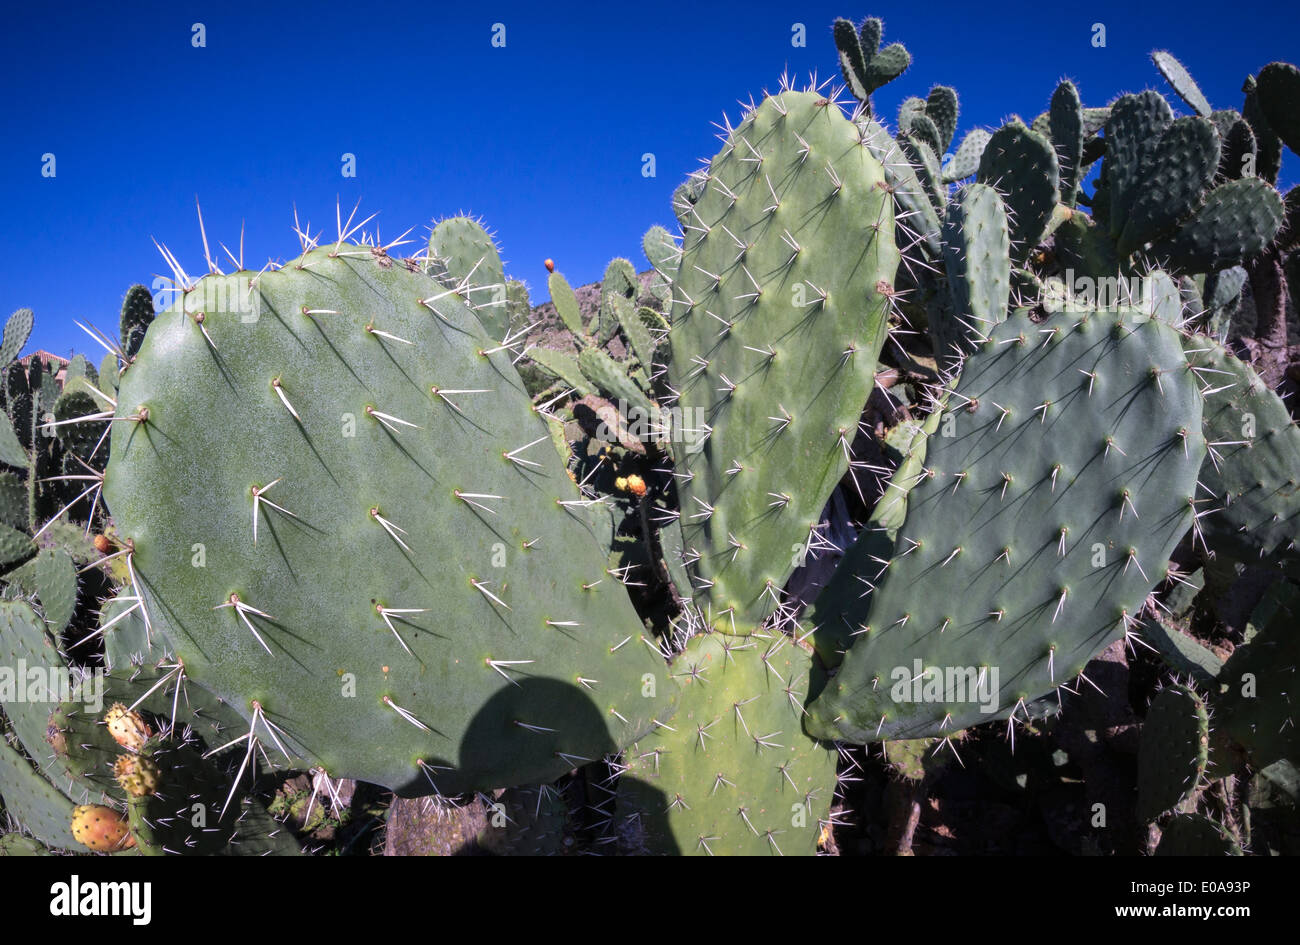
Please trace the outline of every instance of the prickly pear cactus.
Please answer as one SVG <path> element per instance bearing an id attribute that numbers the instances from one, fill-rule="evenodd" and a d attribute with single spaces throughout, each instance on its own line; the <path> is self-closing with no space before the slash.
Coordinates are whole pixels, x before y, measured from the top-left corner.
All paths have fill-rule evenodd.
<path id="1" fill-rule="evenodd" d="M 672 673 L 681 691 L 680 707 L 671 722 L 627 749 L 615 812 L 638 852 L 701 855 L 812 855 L 816 850 L 820 829 L 828 813 L 836 782 L 836 752 L 806 737 L 799 722 L 812 666 L 810 656 L 789 638 L 737 637 L 716 633 L 694 638 L 672 664 Z"/>
<path id="2" fill-rule="evenodd" d="M 544 781 L 640 737 L 666 708 L 663 659 L 640 639 L 643 629 L 586 523 L 581 500 L 509 360 L 460 299 L 421 272 L 370 248 L 345 244 L 316 250 L 279 270 L 214 278 L 152 322 L 138 356 L 122 378 L 105 490 L 152 633 L 164 633 L 191 677 L 238 708 L 267 752 L 303 754 L 337 777 L 356 777 L 412 794 Z M 200 308 L 199 299 L 222 299 L 227 308 Z"/>
<path id="3" fill-rule="evenodd" d="M 1195 691 L 1185 686 L 1175 685 L 1163 689 L 1152 702 L 1143 725 L 1138 762 L 1138 816 L 1145 820 L 1154 820 L 1166 811 L 1175 810 L 1195 795 L 1205 775 L 1208 762 L 1209 732 L 1209 714 L 1204 701 Z"/>
<path id="4" fill-rule="evenodd" d="M 499 341 L 505 337 L 510 316 L 505 275 L 499 252 L 491 236 L 478 221 L 468 217 L 460 216 L 442 220 L 433 228 L 428 249 L 432 269 L 443 274 L 443 284 L 456 287 L 459 294 L 480 318 L 489 336 Z"/>
<path id="5" fill-rule="evenodd" d="M 1297 557 L 1296 540 L 1300 530 L 1300 433 L 1285 404 L 1252 369 L 1206 335 L 1192 335 L 1184 341 L 1189 362 L 1205 392 L 1204 427 L 1210 450 L 1200 480 L 1208 497 L 1201 522 L 1207 543 L 1220 553 L 1248 563 L 1279 557 Z"/>
<path id="6" fill-rule="evenodd" d="M 813 92 L 790 91 L 766 99 L 736 128 L 711 163 L 705 185 L 689 216 L 674 289 L 668 384 L 679 396 L 681 442 L 674 446 L 685 544 L 696 574 L 697 602 L 712 625 L 731 633 L 748 633 L 775 608 L 780 590 L 799 559 L 832 488 L 848 468 L 859 415 L 873 385 L 877 356 L 887 335 L 889 299 L 898 262 L 892 204 L 885 191 L 882 167 L 863 144 L 860 130 L 832 103 Z"/>
<path id="7" fill-rule="evenodd" d="M 888 564 L 858 576 L 874 590 L 867 609 L 839 614 L 857 634 L 839 673 L 811 706 L 807 728 L 814 736 L 860 741 L 937 736 L 1022 708 L 1075 676 L 1103 646 L 1125 634 L 1154 583 L 1164 577 L 1170 552 L 1191 524 L 1196 480 L 1205 449 L 1201 431 L 1201 400 L 1174 329 L 1138 315 L 1066 311 L 1037 324 L 1024 315 L 1011 316 L 966 363 L 937 434 L 929 438 L 925 475 L 909 493 L 907 516 Z"/>

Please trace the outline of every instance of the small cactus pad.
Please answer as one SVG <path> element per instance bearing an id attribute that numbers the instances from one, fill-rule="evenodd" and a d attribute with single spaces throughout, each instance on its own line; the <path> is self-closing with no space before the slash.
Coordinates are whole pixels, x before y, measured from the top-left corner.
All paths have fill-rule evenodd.
<path id="1" fill-rule="evenodd" d="M 1174 685 L 1161 690 L 1152 702 L 1143 725 L 1138 761 L 1138 816 L 1144 820 L 1154 820 L 1162 814 L 1175 809 L 1194 796 L 1201 784 L 1208 764 L 1209 718 L 1205 703 L 1195 691 L 1184 686 Z"/>
<path id="2" fill-rule="evenodd" d="M 0 799 L 7 813 L 17 820 L 27 832 L 48 846 L 75 850 L 76 843 L 70 826 L 74 804 L 40 775 L 16 749 L 0 739 Z"/>
<path id="3" fill-rule="evenodd" d="M 505 274 L 499 252 L 491 237 L 479 222 L 469 217 L 459 216 L 442 220 L 433 229 L 429 245 L 429 253 L 436 271 L 445 270 L 444 283 L 457 288 L 462 297 L 478 316 L 490 338 L 500 341 L 505 336 L 509 315 Z"/>
<path id="4" fill-rule="evenodd" d="M 47 747 L 45 741 L 49 716 L 59 703 L 70 696 L 73 680 L 63 657 L 55 648 L 44 622 L 26 601 L 0 601 L 0 705 L 24 750 L 39 763 L 44 761 Z"/>
<path id="5" fill-rule="evenodd" d="M 669 382 L 678 397 L 684 443 L 675 444 L 685 543 L 696 572 L 698 602 L 712 624 L 729 632 L 748 632 L 770 613 L 831 491 L 846 470 L 860 413 L 873 386 L 877 356 L 887 335 L 887 309 L 897 265 L 893 212 L 880 164 L 863 144 L 860 131 L 835 105 L 815 93 L 790 91 L 764 100 L 732 133 L 711 163 L 705 187 L 686 224 L 682 259 L 674 287 Z"/>
<path id="6" fill-rule="evenodd" d="M 835 786 L 836 753 L 808 738 L 802 731 L 801 716 L 812 663 L 809 655 L 787 637 L 735 637 L 715 633 L 694 638 L 672 664 L 673 677 L 681 692 L 679 708 L 670 723 L 627 749 L 615 813 L 639 840 L 644 853 L 702 855 L 812 855 L 816 850 L 820 827 L 828 813 Z"/>
<path id="7" fill-rule="evenodd" d="M 1154 51 L 1151 55 L 1152 60 L 1157 69 L 1183 101 L 1200 116 L 1209 117 L 1212 111 L 1211 106 L 1197 84 L 1183 65 L 1168 51 Z"/>
<path id="8" fill-rule="evenodd" d="M 1165 575 L 1170 552 L 1192 523 L 1191 501 L 1204 451 L 1200 399 L 1174 329 L 1154 319 L 1113 313 L 1065 311 L 1039 323 L 1013 314 L 965 364 L 938 434 L 929 437 L 925 473 L 908 496 L 908 513 L 888 565 L 858 576 L 876 586 L 867 611 L 839 615 L 856 628 L 857 638 L 836 676 L 811 707 L 807 728 L 814 736 L 858 741 L 937 736 L 1014 711 L 1075 677 L 1104 645 L 1123 636 L 1153 585 Z"/>
<path id="9" fill-rule="evenodd" d="M 1300 433 L 1285 404 L 1250 367 L 1229 353 L 1223 346 L 1204 335 L 1191 335 L 1184 342 L 1189 364 L 1206 393 L 1203 422 L 1209 451 L 1200 480 L 1208 499 L 1199 503 L 1204 514 L 1199 520 L 1208 544 L 1216 550 L 1250 564 L 1275 555 L 1296 557 L 1295 541 L 1300 533 Z"/>
<path id="10" fill-rule="evenodd" d="M 121 532 L 153 631 L 166 634 L 190 677 L 236 706 L 268 745 L 271 731 L 337 777 L 356 777 L 406 792 L 459 791 L 549 779 L 640 737 L 666 705 L 642 695 L 643 677 L 664 673 L 663 660 L 639 639 L 643 628 L 587 525 L 581 499 L 509 359 L 460 299 L 416 268 L 367 247 L 347 245 L 319 249 L 248 284 L 245 275 L 207 277 L 221 283 L 158 316 L 122 382 L 104 494 Z M 216 298 L 232 307 L 200 310 L 196 301 Z"/>
<path id="11" fill-rule="evenodd" d="M 1049 140 L 1014 120 L 995 132 L 983 150 L 976 181 L 995 187 L 1004 197 L 1008 210 L 1012 251 L 1015 258 L 1022 259 L 1043 239 L 1060 199 L 1060 185 L 1058 157 Z"/>
<path id="12" fill-rule="evenodd" d="M 1300 662 L 1300 635 L 1296 631 L 1300 610 L 1300 588 L 1288 581 L 1277 583 L 1265 599 L 1272 611 L 1265 617 L 1259 616 L 1260 607 L 1254 620 L 1264 624 L 1247 643 L 1238 646 L 1224 665 L 1218 680 L 1225 688 L 1218 703 L 1221 726 L 1236 742 L 1245 747 L 1255 767 L 1262 768 L 1280 759 L 1296 760 L 1300 755 L 1300 695 L 1297 688 Z"/>

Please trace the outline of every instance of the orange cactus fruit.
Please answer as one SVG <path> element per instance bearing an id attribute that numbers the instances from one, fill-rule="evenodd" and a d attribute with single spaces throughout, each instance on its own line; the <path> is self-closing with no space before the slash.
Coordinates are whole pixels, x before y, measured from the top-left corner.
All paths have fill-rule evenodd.
<path id="1" fill-rule="evenodd" d="M 135 838 L 130 834 L 128 821 L 117 811 L 101 805 L 80 805 L 74 809 L 71 824 L 71 830 L 75 840 L 90 849 L 99 852 L 114 852 L 135 846 Z"/>
<path id="2" fill-rule="evenodd" d="M 132 752 L 139 752 L 145 743 L 151 736 L 152 732 L 139 713 L 128 709 L 122 703 L 116 703 L 110 707 L 105 716 L 105 723 L 110 734 L 118 745 Z"/>

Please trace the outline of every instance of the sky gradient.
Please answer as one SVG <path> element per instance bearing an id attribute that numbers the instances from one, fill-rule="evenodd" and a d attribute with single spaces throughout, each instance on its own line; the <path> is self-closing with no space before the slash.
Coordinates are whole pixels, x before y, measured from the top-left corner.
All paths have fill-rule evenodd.
<path id="1" fill-rule="evenodd" d="M 115 335 L 122 294 L 167 270 L 152 240 L 167 244 L 194 276 L 205 270 L 194 201 L 200 200 L 214 254 L 221 240 L 236 254 L 243 224 L 246 260 L 253 268 L 297 255 L 292 213 L 332 237 L 336 200 L 347 213 L 359 199 L 386 241 L 415 226 L 410 238 L 425 240 L 432 220 L 464 211 L 479 215 L 498 236 L 509 275 L 529 282 L 535 302 L 545 299 L 544 259 L 550 256 L 575 285 L 599 279 L 609 258 L 626 255 L 641 269 L 640 235 L 653 223 L 673 224 L 669 197 L 681 178 L 718 149 L 713 122 L 739 111 L 736 101 L 775 87 L 782 72 L 839 79 L 830 25 L 835 16 L 883 16 L 886 41 L 902 41 L 913 55 L 912 69 L 876 95 L 876 110 L 892 125 L 900 101 L 940 83 L 957 87 L 962 105 L 958 136 L 976 125 L 995 127 L 1013 113 L 1032 121 L 1063 76 L 1075 80 L 1087 105 L 1104 105 L 1121 92 L 1156 87 L 1185 115 L 1147 56 L 1164 47 L 1183 60 L 1215 108 L 1241 108 L 1241 80 L 1271 60 L 1300 58 L 1300 14 L 1294 4 L 1258 3 L 1235 6 L 1230 16 L 1193 2 L 986 5 L 754 3 L 717 12 L 699 3 L 585 5 L 490 2 L 452 8 L 347 4 L 133 3 L 118 9 L 70 3 L 8 7 L 0 54 L 6 97 L 0 112 L 0 192 L 9 222 L 0 235 L 0 318 L 21 305 L 35 309 L 37 326 L 26 350 L 103 355 L 72 322 L 89 320 Z M 1296 181 L 1296 157 L 1285 154 L 1282 181 Z M 1094 23 L 1106 25 L 1106 48 L 1092 46 Z M 55 154 L 56 177 L 41 177 L 44 154 Z M 356 178 L 341 175 L 345 152 L 356 157 Z M 807 46 L 791 45 L 796 22 L 806 25 Z M 656 177 L 642 176 L 645 153 L 655 154 Z M 191 45 L 196 22 L 206 29 L 206 48 Z M 491 44 L 496 23 L 505 24 L 505 47 Z"/>

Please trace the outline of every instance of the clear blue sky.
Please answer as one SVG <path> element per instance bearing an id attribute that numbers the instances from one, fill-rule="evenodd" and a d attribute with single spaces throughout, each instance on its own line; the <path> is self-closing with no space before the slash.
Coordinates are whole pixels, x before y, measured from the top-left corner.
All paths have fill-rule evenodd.
<path id="1" fill-rule="evenodd" d="M 913 54 L 913 68 L 877 96 L 877 109 L 892 121 L 901 100 L 939 83 L 956 86 L 962 98 L 961 130 L 1043 110 L 1059 78 L 1069 76 L 1091 106 L 1149 85 L 1170 94 L 1147 58 L 1153 48 L 1168 48 L 1185 62 L 1215 107 L 1240 108 L 1242 78 L 1273 59 L 1300 59 L 1300 16 L 1294 3 L 1238 3 L 1229 10 L 1196 0 L 1081 4 L 751 3 L 712 9 L 701 3 L 578 5 L 553 2 L 455 4 L 151 2 L 77 4 L 57 2 L 6 6 L 0 48 L 4 95 L 0 123 L 0 193 L 6 224 L 0 234 L 0 318 L 19 305 L 34 308 L 38 323 L 28 350 L 92 350 L 72 319 L 89 319 L 114 333 L 123 291 L 166 270 L 150 238 L 169 244 L 192 273 L 204 271 L 193 202 L 200 197 L 210 238 L 236 247 L 244 220 L 248 261 L 293 256 L 292 205 L 317 228 L 333 231 L 336 198 L 374 213 L 385 238 L 462 210 L 482 215 L 498 235 L 510 271 L 544 297 L 543 258 L 552 257 L 575 285 L 599 278 L 608 259 L 622 254 L 643 267 L 639 237 L 651 223 L 671 224 L 670 194 L 681 178 L 717 148 L 710 123 L 776 82 L 783 69 L 838 77 L 830 24 L 835 15 L 884 17 L 887 40 L 902 40 Z M 342 153 L 356 154 L 357 178 L 341 176 Z M 56 154 L 57 177 L 41 178 L 42 154 Z M 807 24 L 807 47 L 790 44 L 795 21 Z M 656 154 L 657 177 L 641 176 L 641 155 Z M 1092 23 L 1108 29 L 1105 49 L 1091 46 Z M 491 46 L 493 23 L 506 25 L 506 47 Z M 190 44 L 195 22 L 206 25 L 206 48 Z M 1282 177 L 1294 179 L 1296 159 L 1288 154 Z"/>

